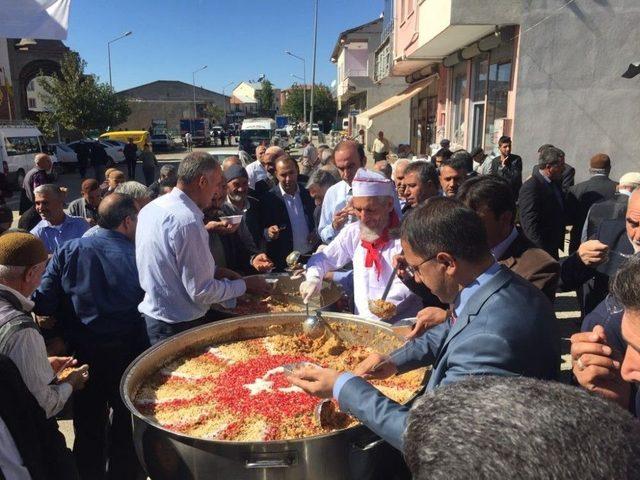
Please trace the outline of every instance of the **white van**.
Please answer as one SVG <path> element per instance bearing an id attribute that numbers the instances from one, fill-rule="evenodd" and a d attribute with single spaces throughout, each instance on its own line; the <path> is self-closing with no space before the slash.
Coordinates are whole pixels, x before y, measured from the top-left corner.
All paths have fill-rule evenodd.
<path id="1" fill-rule="evenodd" d="M 242 124 L 240 134 L 240 147 L 246 152 L 255 158 L 255 150 L 263 141 L 268 145 L 275 134 L 276 128 L 276 124 L 275 120 L 268 118 L 253 118 L 251 119 L 245 119 Z"/>
<path id="2" fill-rule="evenodd" d="M 25 175 L 34 165 L 34 158 L 37 153 L 48 153 L 46 149 L 47 145 L 41 132 L 34 125 L 24 122 L 18 122 L 8 123 L 0 122 L 0 160 L 4 174 L 7 176 L 7 180 L 10 184 L 14 184 L 21 187 Z M 53 155 L 51 159 L 55 162 Z"/>

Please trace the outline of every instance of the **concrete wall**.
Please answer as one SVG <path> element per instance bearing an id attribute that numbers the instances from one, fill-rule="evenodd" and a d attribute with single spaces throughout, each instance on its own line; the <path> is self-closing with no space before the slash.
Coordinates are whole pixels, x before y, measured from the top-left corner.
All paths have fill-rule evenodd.
<path id="1" fill-rule="evenodd" d="M 410 101 L 406 101 L 390 110 L 372 118 L 372 125 L 366 132 L 366 139 L 367 149 L 370 150 L 373 142 L 377 135 L 378 131 L 382 130 L 389 141 L 393 150 L 396 150 L 398 144 L 403 143 L 408 144 L 410 139 Z M 375 85 L 367 90 L 367 108 L 369 109 L 377 105 L 385 100 L 406 89 L 407 85 L 403 78 L 391 77 L 386 77 L 379 85 Z"/>
<path id="2" fill-rule="evenodd" d="M 117 129 L 140 130 L 147 130 L 151 125 L 152 119 L 163 119 L 167 121 L 167 128 L 179 131 L 179 122 L 181 118 L 189 118 L 193 116 L 193 103 L 189 102 L 160 102 L 148 101 L 142 102 L 128 101 L 131 112 L 126 122 L 118 126 Z M 202 105 L 198 104 L 198 108 L 201 109 Z"/>
<path id="3" fill-rule="evenodd" d="M 603 152 L 611 155 L 613 166 L 612 177 L 616 179 L 626 171 L 640 171 L 640 77 L 629 79 L 620 78 L 630 62 L 640 62 L 640 0 L 580 0 L 565 8 L 521 37 L 515 116 L 514 151 L 522 156 L 527 174 L 537 157 L 536 150 L 543 143 L 553 143 L 566 151 L 566 161 L 576 167 L 576 181 L 586 180 L 588 160 L 594 153 Z M 554 12 L 565 0 L 524 0 L 522 27 L 523 31 Z"/>

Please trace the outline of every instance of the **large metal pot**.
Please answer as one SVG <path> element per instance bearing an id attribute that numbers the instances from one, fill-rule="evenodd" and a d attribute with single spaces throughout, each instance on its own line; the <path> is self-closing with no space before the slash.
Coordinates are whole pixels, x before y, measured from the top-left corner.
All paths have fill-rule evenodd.
<path id="1" fill-rule="evenodd" d="M 365 427 L 360 425 L 324 435 L 287 441 L 247 442 L 216 441 L 194 438 L 170 431 L 155 423 L 138 412 L 132 401 L 141 383 L 167 361 L 178 356 L 188 348 L 230 341 L 266 336 L 270 325 L 300 325 L 305 318 L 305 314 L 272 314 L 241 317 L 205 325 L 182 333 L 153 346 L 138 357 L 126 370 L 121 381 L 121 395 L 133 418 L 134 441 L 139 459 L 150 477 L 155 480 L 196 479 L 282 479 L 290 480 L 309 479 L 353 479 L 373 478 L 371 474 L 378 468 L 376 462 L 389 462 L 379 449 L 390 449 Z M 341 337 L 348 343 L 363 343 L 378 351 L 387 352 L 401 345 L 402 341 L 387 325 L 346 314 L 326 313 L 322 316 L 336 326 L 349 325 L 357 328 L 339 329 Z M 378 335 L 381 331 L 389 335 Z"/>
<path id="2" fill-rule="evenodd" d="M 271 273 L 255 275 L 251 277 L 262 277 L 269 283 L 274 285 L 273 289 L 275 294 L 288 294 L 287 303 L 298 306 L 302 311 L 304 308 L 303 299 L 298 295 L 300 285 L 304 279 L 302 277 L 294 279 L 287 273 Z M 332 311 L 337 303 L 344 294 L 340 286 L 332 282 L 323 281 L 322 289 L 319 295 L 312 298 L 309 305 L 312 310 Z M 218 304 L 212 304 L 211 309 L 222 314 L 226 319 L 241 316 L 231 308 Z"/>

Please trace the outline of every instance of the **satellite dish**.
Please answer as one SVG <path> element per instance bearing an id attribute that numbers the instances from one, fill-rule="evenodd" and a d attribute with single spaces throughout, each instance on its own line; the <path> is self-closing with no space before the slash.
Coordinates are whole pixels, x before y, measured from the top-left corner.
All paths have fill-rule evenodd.
<path id="1" fill-rule="evenodd" d="M 258 78 L 258 82 L 262 82 L 265 78 L 265 74 L 261 74 Z"/>
<path id="2" fill-rule="evenodd" d="M 330 86 L 332 89 L 336 87 L 337 82 L 334 78 L 331 83 Z"/>

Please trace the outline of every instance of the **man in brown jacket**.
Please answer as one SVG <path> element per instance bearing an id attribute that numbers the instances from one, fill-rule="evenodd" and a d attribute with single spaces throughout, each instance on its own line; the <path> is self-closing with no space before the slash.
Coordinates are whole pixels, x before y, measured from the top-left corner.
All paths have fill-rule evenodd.
<path id="1" fill-rule="evenodd" d="M 487 175 L 469 179 L 461 186 L 456 197 L 478 214 L 484 223 L 491 252 L 498 262 L 504 265 L 537 287 L 553 302 L 559 280 L 560 264 L 545 251 L 534 246 L 515 225 L 516 204 L 509 182 L 497 176 Z M 418 312 L 416 324 L 408 337 L 413 338 L 420 335 L 424 330 L 443 322 L 446 317 L 446 311 L 436 307 L 428 307 Z"/>

